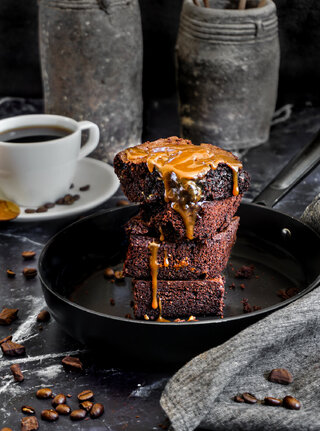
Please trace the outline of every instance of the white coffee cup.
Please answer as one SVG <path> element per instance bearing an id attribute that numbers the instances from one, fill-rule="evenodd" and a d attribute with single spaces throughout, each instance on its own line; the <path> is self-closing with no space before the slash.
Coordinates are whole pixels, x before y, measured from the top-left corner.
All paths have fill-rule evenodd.
<path id="1" fill-rule="evenodd" d="M 41 114 L 37 115 L 26 115 L 13 117 L 0 120 L 0 188 L 8 200 L 13 201 L 21 206 L 36 207 L 49 202 L 54 202 L 67 193 L 74 178 L 78 160 L 88 155 L 97 147 L 99 140 L 99 129 L 97 125 L 88 121 L 82 121 L 78 122 L 68 117 L 53 115 Z M 35 128 L 46 128 L 52 128 L 65 129 L 71 133 L 47 141 L 37 142 L 19 143 L 2 141 L 3 137 L 8 137 L 12 130 L 28 128 L 31 132 Z M 89 130 L 89 136 L 87 141 L 81 148 L 81 134 L 82 130 Z"/>

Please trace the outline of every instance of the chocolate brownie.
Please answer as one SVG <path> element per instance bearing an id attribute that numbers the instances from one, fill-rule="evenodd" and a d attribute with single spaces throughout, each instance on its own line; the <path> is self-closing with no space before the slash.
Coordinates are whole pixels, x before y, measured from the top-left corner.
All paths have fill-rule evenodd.
<path id="1" fill-rule="evenodd" d="M 160 242 L 157 255 L 158 271 L 158 280 L 185 280 L 208 279 L 214 278 L 224 270 L 230 255 L 231 249 L 235 242 L 237 229 L 239 224 L 239 217 L 234 217 L 229 225 L 221 232 L 216 234 L 213 239 L 195 240 L 187 240 L 179 242 Z M 124 267 L 124 274 L 139 279 L 151 279 L 150 262 L 150 255 L 149 244 L 154 242 L 156 238 L 138 235 L 130 235 L 129 240 L 129 245 Z"/>
<path id="2" fill-rule="evenodd" d="M 164 183 L 158 169 L 149 170 L 148 164 L 144 158 L 131 160 L 128 158 L 130 148 L 120 152 L 115 156 L 114 165 L 115 172 L 119 178 L 123 190 L 128 199 L 133 202 L 144 202 L 146 203 L 164 201 L 165 189 Z M 215 169 L 209 168 L 203 176 L 195 175 L 193 179 L 201 194 L 201 200 L 225 199 L 233 195 L 234 178 L 232 168 L 227 164 L 222 161 Z M 201 147 L 192 145 L 190 141 L 175 137 L 171 137 L 166 139 L 162 139 L 152 142 L 148 142 L 136 147 L 137 151 L 147 149 L 156 143 L 160 147 L 180 144 L 185 147 L 188 146 L 200 148 Z M 249 188 L 250 179 L 248 173 L 243 169 L 239 167 L 237 176 L 239 189 L 239 193 L 242 194 Z M 171 189 L 175 189 L 179 188 L 179 182 L 175 176 L 171 177 L 172 184 L 170 185 Z M 232 157 L 233 162 L 241 165 L 238 159 L 231 152 L 224 152 L 226 157 Z M 200 144 L 220 152 L 224 150 L 208 144 Z"/>
<path id="3" fill-rule="evenodd" d="M 130 219 L 126 226 L 126 230 L 129 235 L 131 234 L 151 236 L 159 239 L 162 233 L 164 240 L 174 242 L 186 239 L 186 228 L 182 216 L 172 208 L 171 203 L 161 205 L 157 204 L 142 205 L 139 213 L 134 217 Z M 237 195 L 222 200 L 206 201 L 199 205 L 199 209 L 194 226 L 193 239 L 213 239 L 214 235 L 225 228 L 230 222 L 237 210 L 243 195 Z"/>
<path id="4" fill-rule="evenodd" d="M 222 316 L 224 304 L 224 278 L 219 275 L 215 279 L 188 281 L 168 281 L 159 280 L 157 288 L 158 297 L 161 302 L 161 314 L 163 318 L 172 319 L 184 317 L 209 315 Z M 139 280 L 133 280 L 134 309 L 134 314 L 137 319 L 147 319 L 154 320 L 159 317 L 159 309 L 154 309 L 151 307 L 152 299 L 152 285 L 151 281 Z"/>

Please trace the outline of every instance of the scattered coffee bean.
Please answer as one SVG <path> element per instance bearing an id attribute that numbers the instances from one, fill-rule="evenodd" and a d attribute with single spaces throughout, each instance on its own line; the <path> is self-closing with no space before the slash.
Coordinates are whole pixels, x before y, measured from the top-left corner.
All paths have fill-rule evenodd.
<path id="1" fill-rule="evenodd" d="M 36 254 L 34 251 L 26 251 L 22 252 L 22 257 L 26 260 L 30 260 L 34 258 Z"/>
<path id="2" fill-rule="evenodd" d="M 55 203 L 49 202 L 45 204 L 44 203 L 44 207 L 48 209 L 50 209 L 54 207 L 55 207 Z"/>
<path id="3" fill-rule="evenodd" d="M 244 403 L 244 398 L 243 400 L 242 396 L 238 396 L 238 395 L 234 397 L 234 401 L 240 403 Z"/>
<path id="4" fill-rule="evenodd" d="M 56 406 L 55 410 L 61 415 L 66 415 L 70 414 L 71 410 L 71 408 L 66 404 L 58 404 L 60 405 Z"/>
<path id="5" fill-rule="evenodd" d="M 33 407 L 29 406 L 22 406 L 21 410 L 24 414 L 28 414 L 32 415 L 35 414 L 35 409 Z"/>
<path id="6" fill-rule="evenodd" d="M 71 420 L 78 421 L 76 420 L 81 420 L 85 418 L 87 413 L 84 409 L 75 409 L 77 410 L 73 410 L 70 415 Z"/>
<path id="7" fill-rule="evenodd" d="M 0 345 L 8 341 L 11 341 L 12 339 L 12 335 L 10 335 L 0 340 Z"/>
<path id="8" fill-rule="evenodd" d="M 90 185 L 88 184 L 79 188 L 80 191 L 88 191 L 90 189 Z"/>
<path id="9" fill-rule="evenodd" d="M 15 343 L 10 340 L 11 341 L 8 341 L 1 343 L 1 347 L 2 351 L 5 356 L 10 356 L 12 357 L 17 356 L 21 356 L 25 354 L 25 348 L 24 346 L 17 343 Z"/>
<path id="10" fill-rule="evenodd" d="M 115 270 L 114 275 L 117 281 L 118 280 L 122 280 L 124 279 L 124 275 L 123 271 L 116 271 Z"/>
<path id="11" fill-rule="evenodd" d="M 93 405 L 93 402 L 89 401 L 85 401 L 81 403 L 80 406 L 80 407 L 88 412 L 90 411 Z"/>
<path id="12" fill-rule="evenodd" d="M 32 214 L 36 212 L 36 210 L 35 209 L 27 208 L 26 210 L 25 208 L 25 213 L 30 214 Z"/>
<path id="13" fill-rule="evenodd" d="M 121 207 L 122 206 L 126 206 L 130 205 L 130 202 L 128 200 L 122 199 L 124 200 L 118 200 L 116 204 L 116 205 Z"/>
<path id="14" fill-rule="evenodd" d="M 52 394 L 52 390 L 49 388 L 40 388 L 36 393 L 36 397 L 40 399 L 46 399 L 50 398 Z"/>
<path id="15" fill-rule="evenodd" d="M 16 320 L 19 309 L 11 309 L 5 308 L 1 311 L 0 316 L 0 325 L 9 325 L 15 320 Z"/>
<path id="16" fill-rule="evenodd" d="M 48 209 L 44 206 L 39 206 L 36 210 L 35 212 L 38 213 L 44 213 L 48 211 Z"/>
<path id="17" fill-rule="evenodd" d="M 66 402 L 66 396 L 63 394 L 58 394 L 53 398 L 52 403 L 52 405 L 55 407 L 60 404 L 65 404 Z"/>
<path id="18" fill-rule="evenodd" d="M 257 398 L 252 394 L 246 392 L 242 394 L 242 396 L 245 402 L 250 404 L 254 404 L 257 403 Z"/>
<path id="19" fill-rule="evenodd" d="M 22 382 L 24 379 L 24 377 L 21 371 L 19 364 L 12 364 L 10 367 L 10 369 L 14 377 L 14 380 L 18 382 Z"/>
<path id="20" fill-rule="evenodd" d="M 10 278 L 14 278 L 16 274 L 15 273 L 15 272 L 10 269 L 7 269 L 6 273 L 7 271 L 7 276 Z"/>
<path id="21" fill-rule="evenodd" d="M 79 195 L 75 195 L 67 194 L 63 197 L 58 199 L 55 203 L 58 205 L 72 205 L 75 201 L 79 199 L 80 197 Z"/>
<path id="22" fill-rule="evenodd" d="M 60 198 L 54 203 L 58 205 L 63 205 L 64 203 L 64 199 L 62 198 Z"/>
<path id="23" fill-rule="evenodd" d="M 105 269 L 104 272 L 104 277 L 108 279 L 113 278 L 115 274 L 113 269 L 109 267 Z"/>
<path id="24" fill-rule="evenodd" d="M 94 419 L 99 417 L 103 414 L 104 410 L 104 406 L 101 403 L 97 403 L 93 405 L 90 411 L 90 417 Z"/>
<path id="25" fill-rule="evenodd" d="M 66 357 L 62 359 L 62 363 L 66 368 L 74 370 L 81 370 L 83 369 L 83 365 L 80 360 L 79 358 L 67 356 Z"/>
<path id="26" fill-rule="evenodd" d="M 273 397 L 265 397 L 264 400 L 265 404 L 271 406 L 281 406 L 282 402 L 281 400 Z"/>
<path id="27" fill-rule="evenodd" d="M 74 201 L 76 201 L 80 199 L 80 195 L 78 194 L 74 195 L 73 196 Z"/>
<path id="28" fill-rule="evenodd" d="M 74 183 L 72 183 L 69 188 L 69 189 L 73 189 L 74 187 Z"/>
<path id="29" fill-rule="evenodd" d="M 59 416 L 55 409 L 46 409 L 41 412 L 41 418 L 46 421 L 51 422 L 52 422 L 58 419 Z"/>
<path id="30" fill-rule="evenodd" d="M 45 322 L 49 321 L 50 317 L 50 313 L 46 310 L 42 310 L 37 316 L 37 321 L 40 322 Z"/>
<path id="31" fill-rule="evenodd" d="M 39 424 L 37 419 L 35 416 L 31 416 L 29 417 L 25 417 L 21 419 L 21 431 L 35 431 L 39 429 Z"/>
<path id="32" fill-rule="evenodd" d="M 114 298 L 110 298 L 110 304 L 111 306 L 115 306 L 115 302 Z"/>
<path id="33" fill-rule="evenodd" d="M 299 410 L 301 407 L 301 403 L 295 398 L 291 396 L 285 396 L 283 400 L 283 406 L 288 409 L 293 410 Z"/>
<path id="34" fill-rule="evenodd" d="M 31 268 L 27 267 L 23 269 L 23 275 L 24 275 L 26 279 L 32 279 L 36 277 L 37 275 L 37 269 L 35 268 Z"/>
<path id="35" fill-rule="evenodd" d="M 93 398 L 94 394 L 91 390 L 85 390 L 80 393 L 79 393 L 77 397 L 80 402 L 87 401 L 87 400 L 91 400 Z"/>
<path id="36" fill-rule="evenodd" d="M 274 383 L 278 383 L 283 385 L 287 385 L 293 382 L 293 377 L 292 375 L 287 369 L 283 368 L 276 368 L 278 369 L 273 369 L 269 375 L 268 380 Z"/>

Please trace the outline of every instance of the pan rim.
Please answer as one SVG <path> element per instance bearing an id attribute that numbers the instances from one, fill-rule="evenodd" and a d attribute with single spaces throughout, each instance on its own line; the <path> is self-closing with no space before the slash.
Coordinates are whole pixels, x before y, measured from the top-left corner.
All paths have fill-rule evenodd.
<path id="1" fill-rule="evenodd" d="M 223 318 L 216 317 L 208 318 L 208 320 L 185 321 L 184 323 L 171 321 L 164 324 L 161 322 L 140 320 L 136 319 L 129 319 L 125 317 L 115 316 L 89 309 L 70 300 L 57 292 L 47 285 L 42 275 L 42 263 L 45 257 L 47 250 L 56 239 L 74 227 L 80 224 L 85 223 L 89 220 L 108 213 L 122 211 L 126 208 L 138 207 L 138 204 L 133 204 L 123 208 L 112 208 L 96 212 L 85 217 L 70 224 L 58 232 L 52 237 L 47 242 L 43 248 L 39 257 L 38 266 L 38 275 L 41 283 L 42 289 L 45 289 L 58 300 L 69 306 L 94 316 L 98 316 L 103 318 L 132 324 L 145 325 L 153 325 L 167 327 L 169 328 L 173 326 L 184 327 L 213 324 L 221 324 L 234 321 L 240 321 L 257 317 L 262 314 L 267 315 L 282 308 L 299 299 L 317 287 L 320 283 L 320 272 L 313 282 L 306 287 L 296 295 L 283 301 L 265 308 L 241 315 L 231 316 Z M 287 217 L 299 223 L 309 230 L 320 240 L 320 235 L 311 227 L 297 218 L 280 211 L 268 207 L 253 203 L 244 201 L 241 205 L 253 206 L 265 210 Z"/>

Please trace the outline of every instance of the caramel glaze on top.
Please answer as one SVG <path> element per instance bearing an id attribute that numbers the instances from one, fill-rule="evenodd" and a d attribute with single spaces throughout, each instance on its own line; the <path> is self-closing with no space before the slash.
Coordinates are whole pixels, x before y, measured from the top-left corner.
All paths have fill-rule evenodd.
<path id="1" fill-rule="evenodd" d="M 238 172 L 242 167 L 242 163 L 231 153 L 211 144 L 192 145 L 191 141 L 182 139 L 177 137 L 171 137 L 166 139 L 162 139 L 152 142 L 148 142 L 134 147 L 128 148 L 125 152 L 128 161 L 135 163 L 146 163 L 150 172 L 156 169 L 159 173 L 163 181 L 165 189 L 165 201 L 171 203 L 172 208 L 178 212 L 183 218 L 186 229 L 186 235 L 188 239 L 193 239 L 193 234 L 194 226 L 199 208 L 203 199 L 201 187 L 197 184 L 197 180 L 203 179 L 210 169 L 216 169 L 219 164 L 226 164 L 232 170 L 233 176 L 233 195 L 238 195 L 239 191 L 238 184 Z"/>

